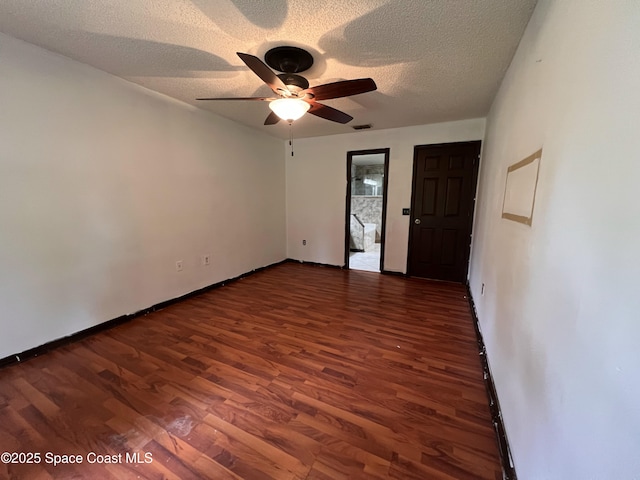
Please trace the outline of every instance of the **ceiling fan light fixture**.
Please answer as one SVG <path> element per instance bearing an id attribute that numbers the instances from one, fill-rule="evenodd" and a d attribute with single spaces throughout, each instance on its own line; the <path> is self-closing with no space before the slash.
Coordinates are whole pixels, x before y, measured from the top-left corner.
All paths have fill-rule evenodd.
<path id="1" fill-rule="evenodd" d="M 310 109 L 310 104 L 298 98 L 282 98 L 269 102 L 269 108 L 282 119 L 289 122 L 295 121 L 304 115 Z"/>

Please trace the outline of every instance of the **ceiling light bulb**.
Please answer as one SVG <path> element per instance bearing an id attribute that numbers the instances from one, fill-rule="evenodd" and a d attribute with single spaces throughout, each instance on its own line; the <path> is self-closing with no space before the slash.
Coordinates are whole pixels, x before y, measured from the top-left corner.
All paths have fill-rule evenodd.
<path id="1" fill-rule="evenodd" d="M 300 118 L 309 110 L 310 104 L 298 98 L 283 98 L 269 102 L 269 108 L 282 119 L 291 122 Z"/>

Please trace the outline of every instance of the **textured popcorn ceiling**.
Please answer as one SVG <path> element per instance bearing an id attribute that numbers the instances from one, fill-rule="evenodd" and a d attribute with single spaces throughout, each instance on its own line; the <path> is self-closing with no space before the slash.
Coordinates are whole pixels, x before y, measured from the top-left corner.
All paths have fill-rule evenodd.
<path id="1" fill-rule="evenodd" d="M 302 74 L 314 85 L 346 79 L 372 77 L 378 85 L 378 91 L 348 98 L 331 100 L 324 102 L 355 117 L 350 124 L 340 125 L 308 114 L 294 124 L 294 134 L 297 138 L 349 132 L 352 125 L 371 123 L 377 129 L 415 125 L 485 116 L 513 55 L 536 2 L 528 0 L 299 0 L 1 0 L 0 5 L 0 31 L 85 63 L 167 95 L 283 138 L 288 136 L 288 125 L 262 126 L 269 111 L 266 102 L 195 102 L 195 97 L 240 96 L 270 96 L 270 90 L 244 65 L 234 52 L 246 52 L 262 58 L 267 49 L 281 45 L 305 47 L 314 57 L 314 66 Z"/>

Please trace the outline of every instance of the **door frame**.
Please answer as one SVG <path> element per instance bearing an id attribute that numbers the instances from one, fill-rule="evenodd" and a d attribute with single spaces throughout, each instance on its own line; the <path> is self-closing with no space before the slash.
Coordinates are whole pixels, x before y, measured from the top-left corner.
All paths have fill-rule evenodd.
<path id="1" fill-rule="evenodd" d="M 347 182 L 346 195 L 345 222 L 344 263 L 343 268 L 350 269 L 349 263 L 350 241 L 351 193 L 352 195 L 351 187 L 352 179 L 351 170 L 354 156 L 374 154 L 384 154 L 384 173 L 383 184 L 382 207 L 381 232 L 380 239 L 380 264 L 379 268 L 381 273 L 383 272 L 386 231 L 387 202 L 388 178 L 390 152 L 390 148 L 373 149 L 352 151 L 347 151 Z"/>
<path id="2" fill-rule="evenodd" d="M 475 215 L 475 211 L 479 173 L 480 161 L 482 154 L 482 148 L 483 144 L 482 140 L 474 140 L 472 141 L 448 142 L 444 143 L 432 144 L 414 145 L 413 165 L 412 169 L 411 192 L 411 207 L 408 236 L 408 245 L 406 267 L 406 275 L 411 277 L 411 259 L 413 230 L 412 225 L 414 218 L 413 208 L 416 194 L 417 163 L 419 150 L 424 148 L 437 147 L 443 147 L 455 145 L 473 145 L 478 144 L 480 148 L 478 150 L 478 157 L 474 163 L 473 175 L 472 180 L 473 186 L 471 210 L 469 228 L 470 235 L 469 238 L 469 245 L 465 255 L 467 267 L 467 277 L 469 272 L 471 245 L 473 240 L 473 230 Z"/>

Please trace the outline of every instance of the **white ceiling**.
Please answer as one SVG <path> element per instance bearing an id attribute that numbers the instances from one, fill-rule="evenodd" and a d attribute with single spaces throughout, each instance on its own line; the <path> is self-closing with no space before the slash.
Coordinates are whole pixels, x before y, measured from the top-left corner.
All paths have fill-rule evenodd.
<path id="1" fill-rule="evenodd" d="M 289 137 L 288 126 L 283 122 L 273 126 L 261 125 L 269 112 L 266 102 L 196 102 L 196 97 L 243 96 L 270 96 L 271 91 L 234 53 L 245 52 L 263 58 L 265 52 L 274 46 L 291 45 L 307 49 L 314 57 L 315 64 L 303 74 L 312 86 L 340 80 L 370 77 L 377 83 L 378 91 L 324 102 L 353 116 L 352 122 L 343 126 L 308 114 L 294 124 L 294 134 L 297 138 L 352 132 L 352 125 L 372 123 L 374 130 L 486 116 L 537 0 L 294 0 L 90 0 L 1 0 L 0 5 L 0 31 L 88 64 L 154 90 L 282 138 Z"/>

